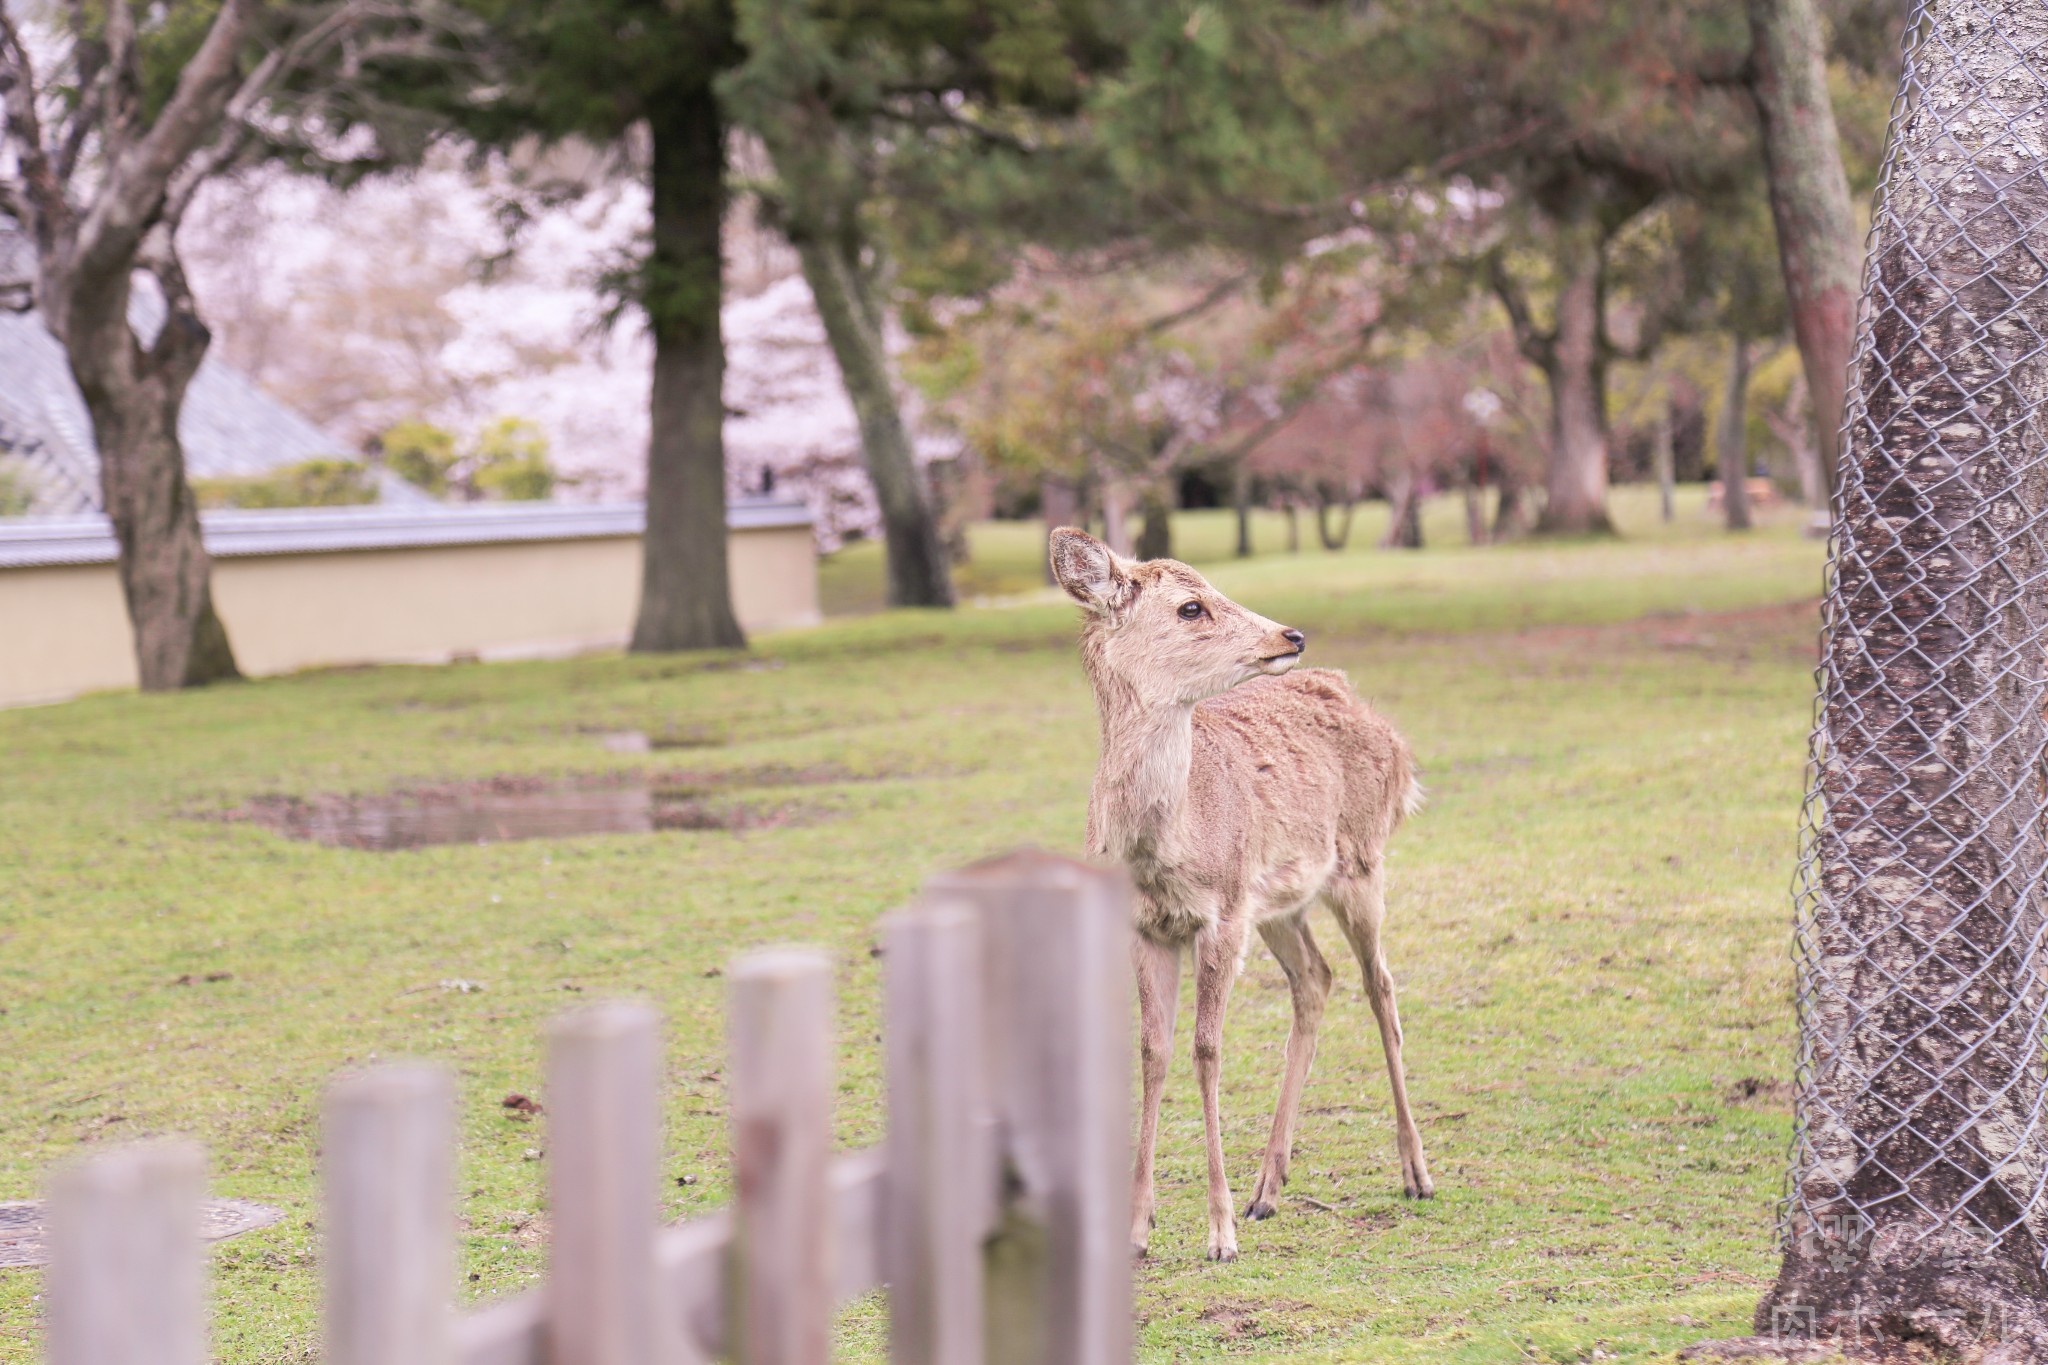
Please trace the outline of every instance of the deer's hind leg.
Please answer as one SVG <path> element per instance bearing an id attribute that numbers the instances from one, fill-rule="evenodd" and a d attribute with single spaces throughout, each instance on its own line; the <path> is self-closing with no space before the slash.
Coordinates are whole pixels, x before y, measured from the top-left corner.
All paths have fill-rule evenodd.
<path id="1" fill-rule="evenodd" d="M 1281 1190 L 1287 1180 L 1295 1122 L 1303 1089 L 1313 1061 L 1319 1025 L 1333 979 L 1329 966 L 1311 936 L 1304 913 L 1259 923 L 1260 932 L 1284 972 L 1292 994 L 1293 1016 L 1286 1044 L 1283 1076 L 1268 1143 L 1245 1216 L 1254 1221 L 1273 1216 Z"/>
<path id="2" fill-rule="evenodd" d="M 1366 864 L 1367 870 L 1334 876 L 1324 892 L 1360 964 L 1367 997 L 1378 1024 L 1389 1073 L 1405 1195 L 1411 1198 L 1429 1198 L 1435 1193 L 1406 1090 L 1403 1057 L 1403 1037 L 1394 982 L 1384 960 L 1381 938 L 1385 910 L 1383 873 L 1376 859 Z"/>
<path id="3" fill-rule="evenodd" d="M 1181 946 L 1139 934 L 1133 937 L 1132 951 L 1140 1013 L 1140 1050 L 1142 1073 L 1142 1104 L 1136 1161 L 1133 1168 L 1131 1249 L 1135 1257 L 1146 1256 L 1155 1216 L 1154 1167 L 1160 1110 L 1172 1043 L 1180 975 Z"/>
<path id="4" fill-rule="evenodd" d="M 1209 1260 L 1232 1261 L 1238 1255 L 1234 1211 L 1224 1163 L 1220 1111 L 1221 1046 L 1229 996 L 1242 963 L 1249 927 L 1240 919 L 1227 918 L 1197 934 L 1194 950 L 1197 994 L 1193 1057 L 1203 1108 L 1208 1181 Z"/>

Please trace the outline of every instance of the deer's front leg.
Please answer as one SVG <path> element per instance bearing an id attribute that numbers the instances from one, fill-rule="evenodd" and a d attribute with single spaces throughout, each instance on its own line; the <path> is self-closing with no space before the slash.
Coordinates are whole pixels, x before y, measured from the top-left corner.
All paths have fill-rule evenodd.
<path id="1" fill-rule="evenodd" d="M 1179 945 L 1161 942 L 1141 933 L 1134 936 L 1132 952 L 1140 1014 L 1140 1049 L 1142 1072 L 1142 1106 L 1137 1155 L 1133 1173 L 1131 1245 L 1134 1256 L 1143 1257 L 1148 1251 L 1150 1231 L 1155 1222 L 1154 1165 L 1161 1102 L 1170 1056 L 1176 1014 L 1181 951 Z"/>
<path id="2" fill-rule="evenodd" d="M 1238 1254 L 1234 1210 L 1225 1169 L 1220 1116 L 1220 1071 L 1223 1030 L 1229 995 L 1241 965 L 1247 932 L 1243 921 L 1225 921 L 1199 934 L 1195 944 L 1197 997 L 1193 1057 L 1203 1105 L 1208 1174 L 1209 1259 L 1225 1261 L 1234 1260 Z"/>

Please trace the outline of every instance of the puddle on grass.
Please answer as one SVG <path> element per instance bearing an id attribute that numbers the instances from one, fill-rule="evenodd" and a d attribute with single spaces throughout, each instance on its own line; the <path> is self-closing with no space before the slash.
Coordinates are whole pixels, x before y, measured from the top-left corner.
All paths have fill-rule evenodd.
<path id="1" fill-rule="evenodd" d="M 653 732 L 642 730 L 619 730 L 598 732 L 597 737 L 603 748 L 616 753 L 633 753 L 721 747 L 728 742 L 724 735 L 700 729 Z"/>
<path id="2" fill-rule="evenodd" d="M 793 803 L 743 802 L 704 786 L 638 778 L 605 786 L 503 782 L 369 796 L 258 797 L 230 816 L 251 821 L 290 837 L 336 847 L 388 851 L 446 844 L 476 844 L 609 833 L 647 834 L 677 830 L 740 830 L 787 825 L 799 811 Z"/>
<path id="3" fill-rule="evenodd" d="M 42 1265 L 48 1261 L 48 1235 L 43 1201 L 0 1202 L 0 1269 Z M 219 1241 L 279 1222 L 283 1216 L 281 1210 L 247 1200 L 222 1199 L 206 1201 L 201 1210 L 201 1232 L 206 1241 Z"/>

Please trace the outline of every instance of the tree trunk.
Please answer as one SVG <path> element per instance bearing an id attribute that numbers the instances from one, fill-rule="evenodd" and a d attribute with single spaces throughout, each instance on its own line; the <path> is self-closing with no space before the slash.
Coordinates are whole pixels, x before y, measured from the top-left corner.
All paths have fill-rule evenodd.
<path id="1" fill-rule="evenodd" d="M 1481 430 L 1475 440 L 1462 492 L 1462 497 L 1469 544 L 1479 546 L 1489 543 L 1484 500 L 1484 492 L 1491 468 L 1490 438 Z"/>
<path id="2" fill-rule="evenodd" d="M 1241 460 L 1232 472 L 1232 504 L 1235 517 L 1236 531 L 1235 555 L 1239 558 L 1253 557 L 1254 548 L 1251 530 L 1251 476 Z"/>
<path id="3" fill-rule="evenodd" d="M 1516 466 L 1503 460 L 1499 465 L 1497 478 L 1498 492 L 1492 528 L 1489 539 L 1494 543 L 1501 543 L 1518 537 L 1528 531 L 1527 486 Z"/>
<path id="4" fill-rule="evenodd" d="M 1041 478 L 1040 510 L 1042 522 L 1050 538 L 1050 531 L 1063 527 L 1078 527 L 1084 524 L 1080 491 L 1073 481 L 1049 474 Z M 1057 583 L 1048 554 L 1044 568 L 1047 584 Z"/>
<path id="5" fill-rule="evenodd" d="M 1789 388 L 1784 408 L 1776 412 L 1766 410 L 1765 417 L 1773 432 L 1790 451 L 1799 485 L 1801 501 L 1808 512 L 1804 533 L 1810 536 L 1825 536 L 1830 524 L 1829 499 L 1820 457 L 1815 441 L 1804 378 L 1796 378 Z"/>
<path id="6" fill-rule="evenodd" d="M 2048 629 L 2039 528 L 2048 511 L 2048 482 L 2035 415 L 2048 394 L 2041 256 L 2048 247 L 2048 98 L 2036 67 L 2014 60 L 2048 40 L 2048 12 L 2037 5 L 1940 0 L 1908 70 L 1922 90 L 1901 118 L 1873 250 L 1879 298 L 1858 382 L 1840 496 L 1823 710 L 1816 738 L 1817 866 L 1799 936 L 1802 1063 L 1791 1209 L 1780 1277 L 1756 1312 L 1760 1334 L 1794 1321 L 1808 1334 L 1917 1342 L 2000 1362 L 2048 1359 L 2042 1180 L 2048 1173 L 2040 1057 L 2042 908 L 2043 629 Z"/>
<path id="7" fill-rule="evenodd" d="M 643 301 L 654 346 L 641 598 L 629 648 L 638 653 L 743 646 L 746 642 L 732 606 L 728 567 L 723 392 L 721 235 L 724 201 L 724 124 L 708 78 L 651 101 L 653 240 Z"/>
<path id="8" fill-rule="evenodd" d="M 1572 534 L 1605 533 L 1613 531 L 1607 509 L 1608 459 L 1605 402 L 1605 358 L 1602 346 L 1604 267 L 1602 244 L 1596 232 L 1576 227 L 1564 233 L 1559 262 L 1564 281 L 1557 298 L 1555 329 L 1549 363 L 1543 366 L 1551 400 L 1551 445 L 1546 481 L 1547 502 L 1538 523 L 1539 532 Z"/>
<path id="9" fill-rule="evenodd" d="M 1747 489 L 1748 466 L 1746 417 L 1750 351 L 1747 340 L 1739 336 L 1733 338 L 1727 388 L 1717 444 L 1717 459 L 1720 471 L 1727 530 L 1744 531 L 1751 529 L 1753 524 Z"/>
<path id="10" fill-rule="evenodd" d="M 1141 560 L 1172 558 L 1171 507 L 1164 487 L 1156 481 L 1146 486 L 1140 495 L 1141 525 L 1135 556 Z"/>
<path id="11" fill-rule="evenodd" d="M 1419 513 L 1418 483 L 1411 469 L 1400 467 L 1389 476 L 1387 492 L 1390 512 L 1389 524 L 1381 542 L 1381 548 L 1421 549 L 1423 545 Z"/>
<path id="12" fill-rule="evenodd" d="M 136 336 L 128 320 L 131 285 L 125 260 L 113 280 L 70 280 L 62 315 L 67 356 L 90 418 L 100 461 L 102 500 L 119 544 L 119 575 L 132 630 L 140 687 L 146 691 L 172 690 L 239 676 L 230 641 L 211 601 L 210 569 L 177 429 L 182 403 L 211 341 L 167 247 L 157 273 L 165 294 L 165 319 L 146 347 Z"/>
<path id="13" fill-rule="evenodd" d="M 1319 488 L 1316 507 L 1317 517 L 1316 522 L 1318 538 L 1324 549 L 1333 553 L 1342 551 L 1348 543 L 1355 515 L 1356 501 L 1347 488 L 1341 496 L 1333 498 L 1327 488 Z M 1341 504 L 1343 516 L 1333 529 L 1330 518 L 1332 502 Z"/>
<path id="14" fill-rule="evenodd" d="M 1661 520 L 1667 524 L 1673 521 L 1675 510 L 1675 459 L 1671 413 L 1668 404 L 1658 411 L 1653 436 L 1653 460 L 1659 488 Z"/>
<path id="15" fill-rule="evenodd" d="M 861 246 L 854 228 L 830 233 L 796 232 L 799 257 L 859 424 L 867 470 L 875 488 L 883 524 L 888 572 L 889 605 L 947 607 L 954 605 L 953 586 L 937 523 L 921 482 L 912 444 L 893 385 L 881 315 L 860 265 Z M 777 165 L 791 167 L 804 164 L 791 158 Z"/>
<path id="16" fill-rule="evenodd" d="M 1299 520 L 1299 505 L 1297 500 L 1290 494 L 1283 503 L 1287 527 L 1287 549 L 1290 554 L 1298 554 L 1301 549 L 1301 540 Z"/>
<path id="17" fill-rule="evenodd" d="M 1462 497 L 1469 544 L 1476 547 L 1489 543 L 1482 486 L 1469 482 L 1462 488 Z"/>
<path id="18" fill-rule="evenodd" d="M 1131 498 L 1127 482 L 1113 472 L 1105 469 L 1101 473 L 1099 480 L 1102 513 L 1104 521 L 1103 541 L 1114 553 L 1127 557 L 1135 557 L 1136 547 L 1130 535 Z"/>
<path id="19" fill-rule="evenodd" d="M 1825 495 L 1818 505 L 1825 507 L 1836 482 L 1839 433 L 1848 381 L 1859 285 L 1857 228 L 1828 89 L 1823 31 L 1814 0 L 1748 0 L 1752 38 L 1750 91 L 1759 115 L 1766 172 L 1786 294 L 1812 403 Z"/>

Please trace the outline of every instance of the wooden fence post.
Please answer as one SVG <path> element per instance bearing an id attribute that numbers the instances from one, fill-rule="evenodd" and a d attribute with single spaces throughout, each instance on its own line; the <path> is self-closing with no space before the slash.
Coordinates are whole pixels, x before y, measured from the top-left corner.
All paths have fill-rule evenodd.
<path id="1" fill-rule="evenodd" d="M 983 1355 L 981 1243 L 991 1228 L 997 1196 L 997 1171 L 982 1084 L 983 1052 L 978 941 L 970 907 L 959 901 L 929 899 L 887 921 L 884 932 L 887 1129 L 883 1265 L 889 1296 L 892 1365 L 980 1365 Z"/>
<path id="2" fill-rule="evenodd" d="M 187 1143 L 142 1143 L 107 1151 L 58 1171 L 50 1188 L 50 1266 L 47 1274 L 49 1365 L 205 1365 L 210 1358 L 205 1336 L 205 1267 L 200 1213 L 205 1181 L 204 1153 Z"/>
<path id="3" fill-rule="evenodd" d="M 1130 1365 L 1132 1343 L 1129 1249 L 1129 1056 L 1132 1040 L 1129 976 L 1129 884 L 1124 874 L 1027 849 L 932 879 L 927 892 L 935 899 L 963 898 L 978 907 L 990 1104 L 996 1116 L 1006 1185 L 1011 1190 L 1001 1227 L 986 1250 L 986 1358 L 990 1365 Z"/>
<path id="4" fill-rule="evenodd" d="M 834 1216 L 830 1170 L 833 1045 L 831 968 L 827 958 L 815 952 L 783 948 L 745 955 L 731 969 L 728 1082 L 736 1204 L 735 1283 L 729 1350 L 744 1365 L 824 1365 L 829 1360 L 835 1303 Z"/>
<path id="5" fill-rule="evenodd" d="M 385 1065 L 341 1079 L 330 1088 L 325 1106 L 322 1147 L 326 1365 L 444 1365 L 451 1359 L 453 1110 L 453 1089 L 446 1071 L 427 1065 Z"/>
<path id="6" fill-rule="evenodd" d="M 653 1008 L 617 1001 L 570 1012 L 550 1025 L 547 1087 L 550 1249 L 547 1285 L 551 1365 L 654 1365 L 667 1359 L 676 1335 L 659 1310 L 655 1258 L 660 1125 L 658 1097 L 660 1065 L 659 1019 Z"/>

